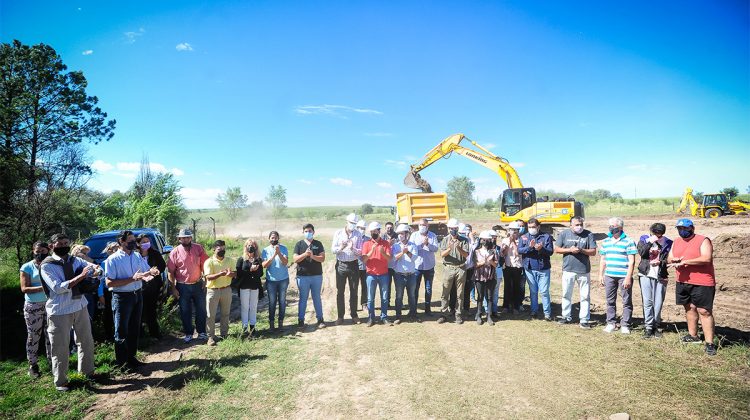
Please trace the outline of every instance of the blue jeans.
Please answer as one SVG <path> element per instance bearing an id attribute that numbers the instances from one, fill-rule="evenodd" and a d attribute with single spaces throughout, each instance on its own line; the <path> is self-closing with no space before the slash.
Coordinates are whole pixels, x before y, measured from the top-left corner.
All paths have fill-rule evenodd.
<path id="1" fill-rule="evenodd" d="M 491 294 L 492 304 L 492 308 L 491 313 L 496 314 L 498 313 L 499 292 L 501 285 L 503 281 L 503 274 L 502 269 L 496 269 L 497 276 L 497 280 L 494 288 Z M 486 313 L 488 311 L 487 300 L 483 304 Z"/>
<path id="2" fill-rule="evenodd" d="M 113 292 L 112 305 L 114 318 L 114 344 L 116 360 L 116 365 L 121 366 L 134 360 L 136 355 L 141 324 L 141 317 L 143 305 L 142 291 L 140 289 L 134 292 Z"/>
<path id="3" fill-rule="evenodd" d="M 374 303 L 376 287 L 380 287 L 381 301 L 381 320 L 387 319 L 387 311 L 390 298 L 390 274 L 376 275 L 372 275 L 368 274 L 367 278 L 368 298 L 368 315 L 370 320 L 375 321 L 375 312 Z"/>
<path id="4" fill-rule="evenodd" d="M 279 312 L 279 321 L 282 322 L 285 316 L 286 304 L 286 296 L 289 283 L 289 279 L 278 281 L 267 281 L 266 284 L 267 290 L 269 297 L 269 322 L 273 325 L 276 313 L 276 304 L 278 300 Z"/>
<path id="5" fill-rule="evenodd" d="M 206 292 L 203 286 L 203 280 L 193 284 L 176 283 L 179 296 L 179 303 L 181 319 L 183 327 L 184 334 L 191 337 L 196 329 L 199 334 L 205 334 L 207 323 L 206 298 Z M 193 308 L 195 311 L 195 329 L 192 323 L 192 318 Z"/>
<path id="6" fill-rule="evenodd" d="M 408 296 L 409 316 L 416 316 L 417 299 L 416 290 L 416 273 L 412 273 L 404 274 L 396 272 L 394 275 L 395 289 L 395 306 L 396 316 L 400 317 L 402 313 L 404 291 L 406 288 L 407 296 Z"/>
<path id="7" fill-rule="evenodd" d="M 91 321 L 93 326 L 94 317 L 96 313 L 98 300 L 98 295 L 95 293 L 86 293 L 85 296 L 87 300 L 87 310 Z"/>
<path id="8" fill-rule="evenodd" d="M 425 292 L 425 310 L 428 311 L 430 310 L 431 299 L 432 295 L 432 288 L 434 276 L 434 268 L 427 270 L 416 270 L 416 279 L 415 296 L 418 301 L 418 297 L 422 278 L 424 278 Z"/>
<path id="9" fill-rule="evenodd" d="M 309 295 L 312 294 L 312 298 L 317 320 L 321 323 L 324 318 L 321 298 L 322 280 L 323 280 L 322 275 L 314 275 L 312 276 L 297 276 L 297 284 L 299 291 L 298 320 L 304 321 L 307 303 Z"/>
<path id="10" fill-rule="evenodd" d="M 534 270 L 524 269 L 529 287 L 529 291 L 531 303 L 531 308 L 530 312 L 533 314 L 537 313 L 538 309 L 538 293 L 541 293 L 542 299 L 543 310 L 546 317 L 551 317 L 551 303 L 549 287 L 550 287 L 550 269 L 542 270 Z"/>

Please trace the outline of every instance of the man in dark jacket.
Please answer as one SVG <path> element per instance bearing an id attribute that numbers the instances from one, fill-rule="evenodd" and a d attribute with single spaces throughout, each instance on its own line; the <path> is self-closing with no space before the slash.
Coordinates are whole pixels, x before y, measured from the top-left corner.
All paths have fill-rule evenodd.
<path id="1" fill-rule="evenodd" d="M 661 322 L 660 314 L 667 289 L 667 258 L 673 242 L 665 236 L 666 226 L 661 223 L 654 223 L 650 228 L 650 235 L 642 235 L 636 247 L 641 258 L 638 268 L 640 285 L 643 302 L 644 319 L 645 327 L 644 338 L 648 339 L 662 336 L 658 329 Z"/>
<path id="2" fill-rule="evenodd" d="M 522 264 L 526 275 L 531 302 L 531 309 L 530 316 L 532 319 L 537 316 L 538 306 L 538 294 L 542 293 L 542 302 L 545 321 L 552 321 L 551 303 L 549 287 L 550 287 L 550 257 L 554 252 L 552 239 L 550 234 L 540 232 L 540 223 L 535 217 L 528 220 L 528 232 L 519 238 L 518 249 L 519 254 L 523 257 Z"/>

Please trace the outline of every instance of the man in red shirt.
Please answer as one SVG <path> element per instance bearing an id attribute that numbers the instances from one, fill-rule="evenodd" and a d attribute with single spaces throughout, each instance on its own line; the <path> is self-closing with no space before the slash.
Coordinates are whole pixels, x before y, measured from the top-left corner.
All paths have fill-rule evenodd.
<path id="1" fill-rule="evenodd" d="M 675 267 L 677 272 L 676 285 L 676 303 L 684 305 L 689 334 L 682 338 L 682 343 L 701 343 L 698 333 L 698 318 L 700 318 L 705 340 L 705 351 L 707 355 L 712 356 L 716 355 L 716 347 L 714 343 L 714 328 L 713 303 L 715 292 L 715 276 L 712 258 L 713 250 L 711 240 L 704 236 L 695 234 L 695 228 L 693 222 L 689 219 L 679 219 L 676 225 L 679 237 L 675 239 L 668 256 L 669 266 Z"/>
<path id="2" fill-rule="evenodd" d="M 388 264 L 391 258 L 391 247 L 390 242 L 381 238 L 380 235 L 381 225 L 377 222 L 371 222 L 368 227 L 370 234 L 370 239 L 363 244 L 362 249 L 362 258 L 366 265 L 368 297 L 368 320 L 366 325 L 370 327 L 374 324 L 375 318 L 374 297 L 375 299 L 375 287 L 379 285 L 381 298 L 381 320 L 384 325 L 393 326 L 392 322 L 387 317 L 387 312 L 390 296 L 390 278 L 388 270 Z"/>
<path id="3" fill-rule="evenodd" d="M 194 330 L 192 319 L 193 306 L 195 306 L 195 317 L 196 323 L 195 328 L 198 332 L 198 339 L 207 340 L 206 328 L 207 324 L 206 297 L 205 284 L 201 277 L 204 262 L 209 258 L 202 246 L 193 242 L 192 232 L 188 229 L 181 229 L 178 235 L 178 240 L 180 244 L 171 251 L 167 265 L 168 276 L 172 289 L 173 296 L 178 299 L 184 335 L 183 341 L 188 344 L 193 338 Z"/>

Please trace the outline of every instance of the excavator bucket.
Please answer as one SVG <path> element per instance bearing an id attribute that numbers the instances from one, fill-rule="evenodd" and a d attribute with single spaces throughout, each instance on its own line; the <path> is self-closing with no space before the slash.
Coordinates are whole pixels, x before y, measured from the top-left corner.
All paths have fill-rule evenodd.
<path id="1" fill-rule="evenodd" d="M 431 185 L 418 174 L 411 170 L 407 174 L 403 181 L 406 186 L 414 189 L 418 189 L 426 193 L 432 193 Z"/>

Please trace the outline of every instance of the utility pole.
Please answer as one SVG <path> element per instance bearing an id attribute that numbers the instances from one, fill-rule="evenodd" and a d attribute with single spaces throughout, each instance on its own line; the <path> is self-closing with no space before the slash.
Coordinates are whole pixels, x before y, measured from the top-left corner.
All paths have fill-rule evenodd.
<path id="1" fill-rule="evenodd" d="M 213 225 L 212 230 L 213 239 L 215 242 L 216 238 L 216 222 L 214 218 L 213 217 L 209 217 L 211 220 Z"/>

